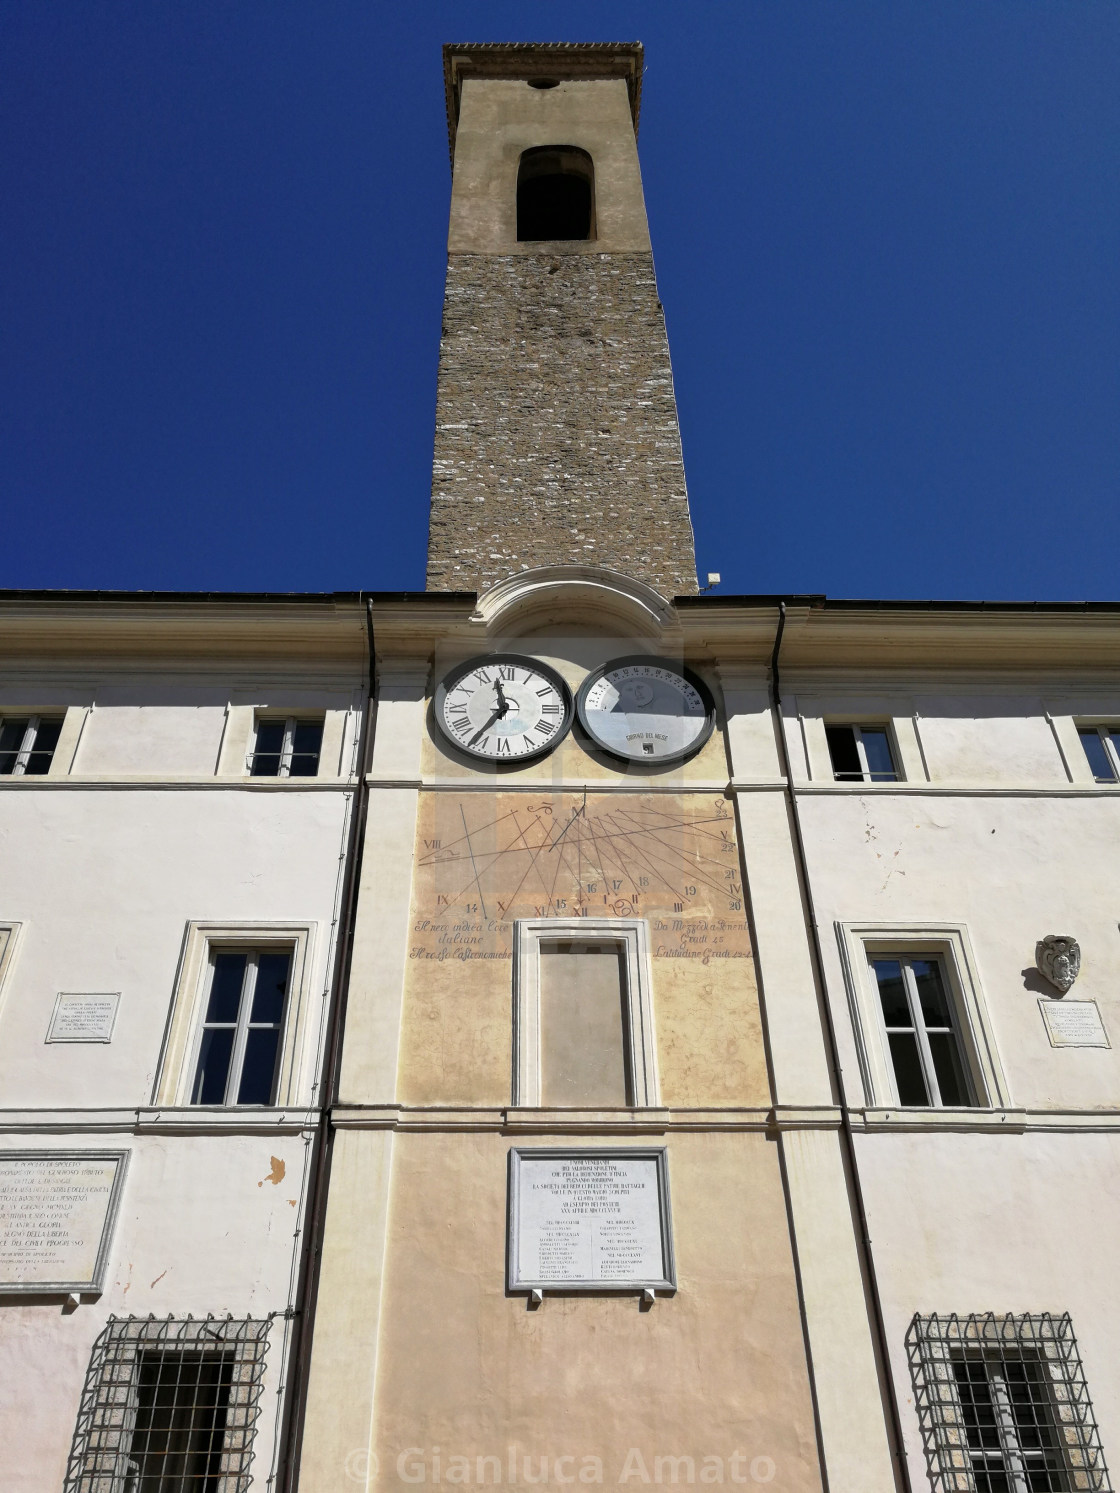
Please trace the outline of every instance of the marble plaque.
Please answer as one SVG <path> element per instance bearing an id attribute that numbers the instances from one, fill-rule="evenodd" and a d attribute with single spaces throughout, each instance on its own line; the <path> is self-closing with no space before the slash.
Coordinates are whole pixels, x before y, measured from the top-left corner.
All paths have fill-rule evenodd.
<path id="1" fill-rule="evenodd" d="M 127 1165 L 128 1152 L 0 1151 L 0 1294 L 33 1294 L 101 1291 L 113 1227 Z"/>
<path id="2" fill-rule="evenodd" d="M 98 1042 L 107 1043 L 111 1041 L 120 997 L 118 993 L 85 993 L 59 992 L 46 1037 L 46 1043 L 65 1042 Z"/>
<path id="3" fill-rule="evenodd" d="M 1039 1002 L 1051 1044 L 1055 1047 L 1090 1047 L 1109 1048 L 1110 1044 L 1096 1002 L 1092 1000 L 1055 1000 L 1043 997 Z"/>
<path id="4" fill-rule="evenodd" d="M 569 1149 L 513 1148 L 510 1153 L 509 1286 L 511 1290 L 547 1289 L 585 1291 L 675 1289 L 668 1186 L 667 1154 L 664 1148 Z"/>

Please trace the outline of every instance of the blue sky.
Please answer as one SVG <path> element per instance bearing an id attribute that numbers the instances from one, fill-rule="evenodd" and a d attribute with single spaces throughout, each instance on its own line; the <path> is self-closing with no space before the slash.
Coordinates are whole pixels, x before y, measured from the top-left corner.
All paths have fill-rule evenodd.
<path id="1" fill-rule="evenodd" d="M 449 181 L 439 45 L 446 40 L 643 40 L 647 59 L 640 147 L 661 294 L 667 314 L 701 572 L 720 569 L 725 593 L 790 591 L 887 598 L 1114 599 L 1120 596 L 1120 9 L 1114 0 L 844 0 L 525 4 L 151 0 L 7 0 L 0 11 L 5 86 L 0 98 L 0 586 L 302 590 L 422 587 Z"/>

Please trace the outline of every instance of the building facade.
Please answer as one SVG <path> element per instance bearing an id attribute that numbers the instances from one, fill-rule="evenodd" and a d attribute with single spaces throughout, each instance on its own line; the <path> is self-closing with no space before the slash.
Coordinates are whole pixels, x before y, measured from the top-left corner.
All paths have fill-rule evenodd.
<path id="1" fill-rule="evenodd" d="M 548 1485 L 746 1484 L 805 1493 L 1106 1489 L 1120 1422 L 1112 1258 L 1120 1175 L 1120 926 L 1113 896 L 1120 822 L 1120 607 L 857 602 L 699 593 L 668 353 L 637 166 L 640 46 L 445 48 L 453 181 L 426 592 L 329 598 L 4 598 L 2 1002 L 4 1487 L 88 1493 Z"/>
<path id="2" fill-rule="evenodd" d="M 0 1486 L 24 1490 L 273 1486 L 283 1443 L 286 1369 L 298 1323 L 298 1287 L 322 1100 L 319 1079 L 335 977 L 345 870 L 351 853 L 359 743 L 368 692 L 365 624 L 354 602 L 183 597 L 8 597 L 1 602 L 4 662 L 0 701 L 0 820 L 4 845 L 0 926 L 2 1257 Z M 225 1482 L 205 1481 L 224 1458 Z"/>

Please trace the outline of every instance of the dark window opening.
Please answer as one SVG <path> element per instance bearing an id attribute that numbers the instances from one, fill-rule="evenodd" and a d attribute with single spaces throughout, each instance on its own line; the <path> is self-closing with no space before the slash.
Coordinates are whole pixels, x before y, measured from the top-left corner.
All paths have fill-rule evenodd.
<path id="1" fill-rule="evenodd" d="M 82 1394 L 64 1485 L 64 1493 L 250 1493 L 256 1423 L 261 1407 L 270 1320 L 205 1317 L 192 1319 L 111 1318 L 94 1344 Z"/>
<path id="2" fill-rule="evenodd" d="M 222 1458 L 228 1414 L 233 1363 L 231 1355 L 140 1353 L 136 1383 L 138 1403 L 127 1466 L 136 1493 L 173 1493 L 188 1489 L 195 1493 L 218 1493 L 222 1480 Z"/>
<path id="3" fill-rule="evenodd" d="M 318 774 L 324 724 L 323 719 L 274 718 L 267 717 L 257 719 L 255 745 L 249 761 L 250 776 L 290 777 L 314 776 Z"/>
<path id="4" fill-rule="evenodd" d="M 886 726 L 861 726 L 838 724 L 825 726 L 825 730 L 834 776 L 837 781 L 862 782 L 890 782 L 899 780 L 892 752 L 889 734 Z"/>
<path id="5" fill-rule="evenodd" d="M 46 775 L 49 771 L 62 728 L 62 718 L 32 716 L 19 718 L 4 718 L 0 723 L 0 775 Z"/>
<path id="6" fill-rule="evenodd" d="M 521 242 L 546 241 L 585 241 L 594 238 L 594 174 L 591 156 L 577 147 L 542 147 L 523 152 L 519 166 L 517 188 L 517 239 Z"/>

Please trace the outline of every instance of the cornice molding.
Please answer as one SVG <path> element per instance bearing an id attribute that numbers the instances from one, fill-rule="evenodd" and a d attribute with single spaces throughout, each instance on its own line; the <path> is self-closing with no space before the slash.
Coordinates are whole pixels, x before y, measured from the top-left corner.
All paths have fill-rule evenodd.
<path id="1" fill-rule="evenodd" d="M 364 608 L 358 601 L 331 598 L 265 599 L 228 599 L 200 593 L 197 598 L 66 598 L 0 599 L 0 628 L 6 665 L 25 660 L 112 663 L 191 660 L 258 663 L 262 661 L 364 666 L 367 647 Z"/>
<path id="2" fill-rule="evenodd" d="M 523 80 L 534 78 L 591 81 L 621 77 L 626 80 L 635 135 L 639 128 L 644 52 L 641 42 L 627 43 L 480 43 L 446 44 L 443 48 L 443 68 L 450 157 L 454 166 L 456 133 L 460 109 L 462 83 L 468 78 Z"/>

